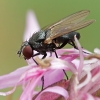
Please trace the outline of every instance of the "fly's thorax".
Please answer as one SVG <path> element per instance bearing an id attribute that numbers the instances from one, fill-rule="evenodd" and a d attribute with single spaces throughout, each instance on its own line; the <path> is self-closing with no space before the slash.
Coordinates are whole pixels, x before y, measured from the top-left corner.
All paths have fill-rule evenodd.
<path id="1" fill-rule="evenodd" d="M 41 31 L 39 31 L 35 33 L 30 37 L 29 42 L 31 44 L 33 44 L 33 42 L 40 42 L 44 40 L 45 40 L 46 36 L 46 35 L 45 31 L 39 30 Z"/>

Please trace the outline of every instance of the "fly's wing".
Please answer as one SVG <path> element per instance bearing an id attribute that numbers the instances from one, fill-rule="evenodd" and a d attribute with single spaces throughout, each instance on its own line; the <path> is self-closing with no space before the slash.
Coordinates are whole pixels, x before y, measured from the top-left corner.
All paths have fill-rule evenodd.
<path id="1" fill-rule="evenodd" d="M 94 20 L 86 21 L 87 22 L 82 22 L 83 18 L 84 19 L 89 15 L 90 11 L 87 10 L 83 10 L 83 11 L 78 12 L 69 16 L 70 17 L 67 17 L 64 19 L 53 25 L 46 29 L 49 30 L 50 30 L 48 34 L 47 35 L 46 40 L 44 42 L 48 44 L 53 41 L 51 40 L 55 38 L 56 38 L 65 34 L 67 34 L 72 31 L 74 31 L 87 26 L 91 24 L 93 21 L 94 23 Z"/>
<path id="2" fill-rule="evenodd" d="M 85 27 L 93 23 L 95 20 L 85 20 L 87 21 L 83 21 L 79 23 L 71 24 L 67 27 L 65 26 L 61 26 L 60 30 L 59 28 L 58 30 L 55 34 L 51 34 L 50 37 L 45 40 L 46 41 L 47 39 L 47 42 L 49 38 L 52 40 L 56 38 L 65 34 L 67 34 L 73 31 L 75 31 Z"/>
<path id="3" fill-rule="evenodd" d="M 49 27 L 48 29 L 52 29 L 53 31 L 53 29 L 58 27 L 60 24 L 60 26 L 64 24 L 74 23 L 82 21 L 84 19 L 89 15 L 90 11 L 88 10 L 84 10 L 77 12 L 63 19 Z"/>

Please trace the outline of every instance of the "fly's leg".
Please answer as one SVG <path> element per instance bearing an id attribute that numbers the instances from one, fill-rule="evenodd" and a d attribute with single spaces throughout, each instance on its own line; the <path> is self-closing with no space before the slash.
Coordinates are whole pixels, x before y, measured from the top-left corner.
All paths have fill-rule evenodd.
<path id="1" fill-rule="evenodd" d="M 78 50 L 77 46 L 75 45 L 74 41 L 70 40 L 71 42 L 68 43 L 74 47 L 74 48 Z"/>
<path id="2" fill-rule="evenodd" d="M 44 84 L 44 77 L 43 75 L 41 79 L 42 83 L 42 87 L 41 92 L 43 90 Z"/>
<path id="3" fill-rule="evenodd" d="M 57 59 L 58 57 L 58 56 L 56 52 L 56 50 L 52 50 L 52 52 L 54 52 L 56 56 Z M 51 55 L 49 56 L 52 56 L 52 53 L 50 52 Z"/>
<path id="4" fill-rule="evenodd" d="M 68 44 L 72 45 L 75 49 L 79 50 L 75 44 L 74 41 L 71 40 L 71 43 Z M 83 50 L 84 53 L 89 54 L 91 53 L 88 53 L 84 51 Z"/>
<path id="5" fill-rule="evenodd" d="M 42 87 L 41 92 L 43 90 L 44 84 L 44 77 L 43 75 L 41 79 L 42 83 Z M 34 59 L 33 57 L 39 55 L 41 53 L 37 53 L 33 55 L 32 60 L 33 58 L 34 62 L 38 65 L 38 64 Z M 44 56 L 41 58 L 43 59 L 48 55 L 45 53 L 44 52 Z"/>
<path id="6" fill-rule="evenodd" d="M 52 52 L 50 50 L 50 58 L 52 56 Z"/>
<path id="7" fill-rule="evenodd" d="M 41 54 L 39 53 L 37 53 L 33 55 L 33 57 Z"/>
<path id="8" fill-rule="evenodd" d="M 42 83 L 42 87 L 41 92 L 43 90 L 44 84 L 44 77 L 43 75 L 41 79 Z M 47 53 L 46 52 L 42 52 L 43 55 L 45 55 L 41 58 L 44 59 L 47 55 Z M 38 53 L 34 55 L 32 56 L 36 56 L 40 54 L 41 53 Z M 39 64 L 34 60 L 36 62 L 37 66 Z"/>
<path id="9" fill-rule="evenodd" d="M 69 41 L 65 41 L 58 47 L 55 48 L 60 49 L 64 47 L 68 42 Z"/>
<path id="10" fill-rule="evenodd" d="M 52 56 L 52 52 L 54 52 L 56 56 L 57 59 L 58 57 L 58 56 L 55 49 L 56 49 L 56 45 L 53 43 L 49 45 L 50 53 L 51 55 L 49 56 Z"/>
<path id="11" fill-rule="evenodd" d="M 54 50 L 54 52 L 56 56 L 57 59 L 58 57 L 58 56 L 56 52 L 56 50 Z"/>
<path id="12" fill-rule="evenodd" d="M 38 65 L 38 64 L 33 57 L 39 55 L 39 53 L 38 53 L 34 55 L 33 56 L 32 58 L 34 62 Z M 24 59 L 26 60 L 25 56 Z"/>
<path id="13" fill-rule="evenodd" d="M 37 53 L 35 54 L 34 54 L 32 58 L 34 62 L 38 65 L 38 64 L 33 57 L 39 55 L 41 53 Z"/>
<path id="14" fill-rule="evenodd" d="M 65 70 L 63 68 L 63 71 L 68 81 L 68 77 Z M 56 56 L 57 59 L 58 57 L 58 56 L 56 52 L 57 51 L 54 51 Z"/>
<path id="15" fill-rule="evenodd" d="M 41 53 L 45 56 L 42 57 L 43 60 L 47 55 L 47 53 L 45 52 Z"/>
<path id="16" fill-rule="evenodd" d="M 41 92 L 43 90 L 44 86 L 44 77 L 43 75 L 41 79 L 42 83 L 42 87 Z M 42 57 L 43 60 L 47 55 L 47 53 L 45 52 L 41 53 L 45 56 Z"/>
<path id="17" fill-rule="evenodd" d="M 56 49 L 60 49 L 64 47 L 68 42 L 66 38 L 64 41 L 63 39 L 63 43 L 58 47 L 56 47 Z M 68 77 L 65 70 L 63 68 L 63 71 L 68 81 Z M 56 56 L 57 59 L 58 57 L 56 51 L 54 51 Z"/>
<path id="18" fill-rule="evenodd" d="M 68 81 L 68 77 L 65 70 L 63 68 L 63 71 Z"/>
<path id="19" fill-rule="evenodd" d="M 63 68 L 63 71 L 68 81 L 68 77 L 65 70 Z M 67 42 L 64 42 L 61 46 L 61 48 L 67 44 Z M 54 50 L 56 57 L 57 59 L 58 57 L 58 56 L 55 50 Z"/>
<path id="20" fill-rule="evenodd" d="M 33 61 L 38 65 L 38 64 L 32 56 Z"/>

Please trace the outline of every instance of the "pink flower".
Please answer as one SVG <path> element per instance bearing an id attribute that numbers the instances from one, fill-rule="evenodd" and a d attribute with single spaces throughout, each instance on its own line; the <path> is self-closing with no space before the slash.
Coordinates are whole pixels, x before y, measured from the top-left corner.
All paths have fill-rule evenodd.
<path id="1" fill-rule="evenodd" d="M 32 59 L 28 60 L 28 65 L 24 67 L 22 67 L 9 74 L 2 76 L 0 76 L 0 89 L 2 89 L 10 87 L 14 87 L 11 91 L 5 92 L 0 92 L 0 95 L 5 96 L 6 96 L 13 93 L 16 89 L 18 85 L 21 85 L 23 89 L 23 91 L 20 97 L 20 100 L 98 100 L 100 99 L 97 94 L 97 93 L 100 88 L 100 66 L 100 62 L 95 56 L 95 58 L 92 56 L 92 59 L 88 60 L 84 60 L 84 58 L 88 58 L 89 56 L 89 54 L 83 53 L 83 50 L 91 54 L 90 56 L 93 55 L 93 53 L 81 48 L 81 46 L 76 37 L 75 36 L 75 41 L 79 50 L 75 50 L 74 48 L 68 49 L 61 49 L 57 50 L 57 55 L 58 53 L 59 58 L 55 58 L 55 57 L 54 53 L 52 57 L 49 57 L 49 53 L 47 58 L 41 60 L 39 57 L 41 56 L 35 58 L 39 65 L 36 65 Z M 27 17 L 27 24 L 24 39 L 25 40 L 29 39 L 29 38 L 34 32 L 39 30 L 39 25 L 37 24 L 35 15 L 30 11 L 29 10 Z M 70 71 L 72 74 L 69 79 L 69 80 L 64 79 L 65 73 L 64 75 L 63 68 L 66 72 Z M 44 88 L 42 91 L 39 89 L 35 89 L 42 86 L 41 79 L 44 75 Z"/>
<path id="2" fill-rule="evenodd" d="M 72 70 L 72 71 L 76 70 L 76 68 L 73 62 L 72 64 L 71 61 L 75 59 L 77 56 L 78 58 L 78 54 L 77 52 L 73 54 L 73 57 L 71 53 L 69 55 L 68 54 L 63 56 L 61 56 L 61 57 L 66 60 L 63 60 L 55 58 L 47 58 L 43 60 L 45 62 L 50 61 L 50 65 L 47 64 L 46 68 L 43 68 L 40 66 L 35 65 L 34 63 L 30 65 L 26 66 L 27 67 L 29 68 L 25 70 L 24 71 L 20 69 L 22 69 L 22 68 L 15 71 L 7 75 L 1 76 L 0 79 L 1 77 L 0 83 L 3 83 L 0 86 L 1 89 L 4 88 L 12 86 L 15 86 L 13 90 L 10 91 L 5 93 L 1 92 L 0 91 L 0 95 L 1 95 L 5 96 L 10 94 L 13 93 L 18 85 L 22 84 L 23 86 L 24 91 L 23 92 L 21 96 L 20 100 L 31 100 L 27 98 L 30 98 L 28 97 L 32 98 L 33 94 L 37 93 L 36 92 L 35 90 L 36 86 L 39 86 L 41 81 L 41 77 L 44 76 L 45 84 L 44 83 L 44 88 L 64 78 L 64 74 L 62 70 L 63 69 L 68 70 Z M 18 78 L 15 79 L 15 75 L 18 75 L 19 77 L 18 73 L 21 71 L 22 73 L 22 71 L 24 72 L 20 75 L 19 80 L 18 79 Z M 32 94 L 32 96 L 24 95 L 26 94 Z M 70 57 L 70 61 L 69 61 L 67 61 L 67 55 L 68 55 L 68 60 L 69 60 Z M 68 50 L 61 50 L 64 51 L 70 51 Z M 75 68 L 71 68 L 73 65 L 74 67 Z M 9 79 L 10 80 L 5 80 L 5 79 Z M 6 84 L 5 81 L 8 81 Z M 9 82 L 11 83 L 13 84 L 9 84 Z M 16 80 L 16 84 L 15 81 L 13 80 Z M 70 68 L 69 67 L 67 66 L 70 66 Z M 74 53 L 74 50 L 73 51 Z M 40 64 L 41 66 L 41 63 Z"/>
<path id="3" fill-rule="evenodd" d="M 11 92 L 4 93 L 2 92 L 1 91 L 0 95 L 4 95 L 5 96 L 10 94 L 15 90 L 16 86 L 23 84 L 25 83 L 22 81 L 20 81 L 20 78 L 25 72 L 34 69 L 32 70 L 36 70 L 37 69 L 33 67 L 37 67 L 33 60 L 31 59 L 27 61 L 29 65 L 22 67 L 6 75 L 0 76 L 0 89 L 2 89 L 15 86 L 14 90 Z M 31 11 L 29 11 L 27 15 L 26 30 L 25 29 L 24 41 L 29 39 L 29 38 L 32 34 L 33 33 L 39 30 L 40 29 L 34 13 Z M 63 71 L 58 69 L 59 70 L 49 70 L 47 74 L 45 70 L 45 76 L 44 74 L 45 78 L 45 83 L 44 87 L 45 87 L 62 79 L 63 79 L 64 75 Z M 61 57 L 65 59 L 67 59 L 70 61 L 76 59 L 74 58 L 78 57 L 77 49 L 76 51 L 73 49 L 61 49 L 63 50 L 58 50 L 57 52 L 59 57 Z M 75 56 L 72 56 L 70 53 L 67 58 L 65 57 L 67 56 L 60 56 L 64 53 L 61 52 L 69 52 L 74 53 L 74 51 L 76 52 Z M 53 78 L 51 78 L 51 71 L 52 73 Z M 39 85 L 41 85 L 41 81 L 40 79 Z M 55 56 L 53 53 L 53 57 Z M 60 78 L 59 76 L 60 74 Z M 49 81 L 48 79 L 49 77 Z M 49 57 L 49 54 L 48 55 Z"/>
<path id="4" fill-rule="evenodd" d="M 70 79 L 68 80 L 70 81 L 61 80 L 60 82 L 60 86 L 59 84 L 58 86 L 59 82 L 54 84 L 57 84 L 56 85 L 56 86 L 53 84 L 54 85 L 50 86 L 37 94 L 38 95 L 34 96 L 32 100 L 46 100 L 48 97 L 48 100 L 100 100 L 99 96 L 100 94 L 97 93 L 99 93 L 100 85 L 100 61 L 97 59 L 95 59 L 96 57 L 91 60 L 88 60 L 84 62 L 84 55 L 82 51 L 81 47 L 77 39 L 75 37 L 75 40 L 79 49 L 80 55 L 80 60 L 78 60 L 79 64 L 79 65 L 76 70 L 71 70 L 75 68 L 73 65 L 68 65 L 69 68 L 72 73 L 72 75 Z M 90 56 L 93 55 L 92 53 Z M 98 51 L 100 51 L 99 49 Z M 86 57 L 88 57 L 87 55 Z M 94 63 L 93 61 L 94 59 Z M 99 58 L 100 60 L 100 57 Z"/>

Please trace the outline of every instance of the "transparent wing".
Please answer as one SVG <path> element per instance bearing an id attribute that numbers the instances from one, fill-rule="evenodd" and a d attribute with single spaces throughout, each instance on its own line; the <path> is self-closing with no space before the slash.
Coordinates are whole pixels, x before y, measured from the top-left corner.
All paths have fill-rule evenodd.
<path id="1" fill-rule="evenodd" d="M 53 39 L 57 37 L 62 35 L 67 34 L 72 31 L 74 31 L 87 26 L 94 22 L 94 20 L 91 20 L 82 22 L 83 18 L 84 19 L 89 15 L 90 11 L 86 10 L 85 10 L 78 12 L 69 16 L 64 19 L 53 25 L 46 29 L 49 30 L 50 30 L 48 34 L 47 35 L 45 42 L 46 43 L 48 43 Z"/>
<path id="2" fill-rule="evenodd" d="M 93 23 L 95 20 L 85 20 L 87 21 L 83 21 L 79 23 L 70 25 L 70 26 L 66 28 L 66 26 L 64 29 L 64 27 L 59 30 L 55 35 L 51 35 L 50 38 L 53 39 L 65 34 L 69 33 L 69 32 L 78 30 L 87 26 Z"/>
<path id="3" fill-rule="evenodd" d="M 77 12 L 69 16 L 68 16 L 65 18 L 54 24 L 47 29 L 52 29 L 52 30 L 59 27 L 60 26 L 64 24 L 74 23 L 82 21 L 84 19 L 89 15 L 90 11 L 88 10 L 84 10 Z"/>
<path id="4" fill-rule="evenodd" d="M 87 26 L 93 23 L 95 20 L 85 20 L 87 21 L 83 21 L 79 23 L 74 24 L 70 24 L 67 28 L 65 27 L 59 29 L 57 33 L 49 35 L 51 36 L 47 38 L 44 42 L 48 44 L 51 42 L 52 42 L 52 40 L 56 38 L 65 34 L 69 34 L 67 33 L 78 30 Z"/>

